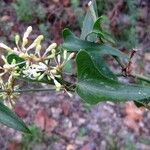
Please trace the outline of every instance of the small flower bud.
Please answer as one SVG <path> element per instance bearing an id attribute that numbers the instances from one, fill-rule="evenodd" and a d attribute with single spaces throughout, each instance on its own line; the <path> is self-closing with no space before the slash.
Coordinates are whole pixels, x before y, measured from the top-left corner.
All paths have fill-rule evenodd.
<path id="1" fill-rule="evenodd" d="M 10 52 L 14 51 L 9 47 L 6 45 L 2 43 L 0 43 L 0 47 Z"/>
<path id="2" fill-rule="evenodd" d="M 64 50 L 63 55 L 64 60 L 66 60 L 67 56 L 67 52 L 68 51 Z"/>
<path id="3" fill-rule="evenodd" d="M 42 47 L 40 46 L 42 45 L 37 45 L 35 50 L 35 54 L 39 54 L 37 55 L 40 56 L 40 51 Z"/>
<path id="4" fill-rule="evenodd" d="M 44 36 L 43 35 L 39 35 L 33 42 L 27 49 L 28 50 L 29 50 L 37 46 L 38 44 L 39 46 L 41 42 L 44 38 Z"/>
<path id="5" fill-rule="evenodd" d="M 8 64 L 7 60 L 3 54 L 1 57 L 5 64 Z"/>
<path id="6" fill-rule="evenodd" d="M 41 78 L 42 80 L 45 75 L 44 73 L 38 77 L 38 82 L 39 80 L 40 82 Z"/>
<path id="7" fill-rule="evenodd" d="M 27 45 L 28 41 L 28 39 L 26 38 L 24 38 L 22 44 L 22 48 L 23 48 Z"/>
<path id="8" fill-rule="evenodd" d="M 61 61 L 61 57 L 60 53 L 57 57 L 57 58 L 59 65 Z"/>
<path id="9" fill-rule="evenodd" d="M 51 55 L 50 55 L 46 58 L 49 58 L 47 59 L 54 58 L 56 54 L 56 50 L 54 49 L 51 50 Z M 45 55 L 46 54 L 42 55 L 45 56 Z"/>
<path id="10" fill-rule="evenodd" d="M 40 51 L 42 47 L 40 46 L 42 45 L 37 45 L 36 48 L 36 52 Z"/>
<path id="11" fill-rule="evenodd" d="M 52 43 L 46 50 L 45 52 L 46 54 L 53 49 L 54 49 L 58 46 L 57 45 L 56 43 Z"/>
<path id="12" fill-rule="evenodd" d="M 20 36 L 18 35 L 15 36 L 15 41 L 16 45 L 18 45 L 20 38 Z"/>
<path id="13" fill-rule="evenodd" d="M 92 5 L 92 1 L 89 1 L 88 6 L 90 7 Z"/>
<path id="14" fill-rule="evenodd" d="M 72 94 L 66 90 L 66 92 L 69 96 L 70 97 L 72 98 L 73 96 L 73 94 Z"/>
<path id="15" fill-rule="evenodd" d="M 56 74 L 57 74 L 57 70 L 56 69 L 52 69 L 51 72 L 51 73 Z"/>
<path id="16" fill-rule="evenodd" d="M 74 56 L 75 54 L 76 53 L 71 53 L 67 59 L 67 61 L 71 60 Z"/>
<path id="17" fill-rule="evenodd" d="M 23 38 L 24 39 L 28 38 L 29 35 L 32 31 L 32 27 L 30 25 L 25 32 Z"/>
<path id="18" fill-rule="evenodd" d="M 56 87 L 56 91 L 60 91 L 60 90 L 62 87 L 62 85 L 55 79 L 53 79 L 54 83 Z"/>

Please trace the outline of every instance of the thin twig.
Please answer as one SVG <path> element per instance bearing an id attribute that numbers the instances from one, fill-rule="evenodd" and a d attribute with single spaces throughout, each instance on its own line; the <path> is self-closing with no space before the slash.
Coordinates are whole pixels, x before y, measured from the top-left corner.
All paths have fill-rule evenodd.
<path id="1" fill-rule="evenodd" d="M 131 77 L 136 78 L 136 79 L 148 82 L 149 84 L 150 82 L 150 78 L 147 77 L 143 75 L 135 73 L 133 73 L 127 76 Z M 123 76 L 125 75 L 118 73 L 120 74 L 116 74 L 116 76 L 119 76 L 117 77 L 122 76 Z"/>
<path id="2" fill-rule="evenodd" d="M 132 74 L 131 75 L 131 76 L 139 80 L 145 81 L 149 83 L 150 83 L 150 78 L 147 77 L 143 75 L 134 73 Z"/>
<path id="3" fill-rule="evenodd" d="M 37 89 L 21 89 L 12 91 L 15 93 L 16 92 L 22 93 L 25 92 L 40 92 L 53 91 L 57 89 L 53 88 L 48 88 L 46 89 L 41 88 Z M 0 90 L 0 94 L 2 92 L 6 92 L 8 91 L 2 90 Z"/>

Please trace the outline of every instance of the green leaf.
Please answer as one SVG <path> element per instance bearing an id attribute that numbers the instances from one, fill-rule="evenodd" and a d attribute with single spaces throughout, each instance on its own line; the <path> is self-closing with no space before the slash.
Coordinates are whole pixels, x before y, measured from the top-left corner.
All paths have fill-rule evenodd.
<path id="1" fill-rule="evenodd" d="M 65 64 L 64 69 L 64 71 L 67 73 L 72 73 L 72 66 L 73 68 L 72 64 L 72 60 L 70 60 Z"/>
<path id="2" fill-rule="evenodd" d="M 2 103 L 1 101 L 0 103 L 0 123 L 1 123 L 7 126 L 15 129 L 26 133 L 30 133 L 30 131 L 22 120 L 13 112 L 7 107 L 3 104 Z"/>
<path id="3" fill-rule="evenodd" d="M 13 53 L 11 55 L 10 53 L 7 57 L 7 61 L 10 65 L 13 61 L 14 59 L 16 62 L 16 64 L 24 62 L 25 60 L 17 55 Z M 21 69 L 24 65 L 25 67 L 25 63 L 18 65 Z"/>
<path id="4" fill-rule="evenodd" d="M 109 69 L 105 63 L 103 59 L 103 56 L 107 54 L 107 55 L 111 55 L 116 57 L 120 59 L 128 59 L 128 56 L 120 51 L 116 49 L 111 47 L 104 44 L 99 44 L 87 41 L 82 40 L 75 36 L 69 29 L 65 29 L 63 32 L 64 42 L 62 46 L 65 49 L 70 52 L 77 52 L 81 50 L 85 50 L 89 53 L 91 57 L 98 69 L 101 68 L 103 68 L 99 71 L 103 71 L 102 72 L 105 76 L 109 76 L 111 78 L 116 79 L 116 77 Z"/>
<path id="5" fill-rule="evenodd" d="M 126 101 L 133 100 L 138 101 L 142 103 L 142 100 L 146 99 L 149 100 L 150 96 L 150 87 L 137 85 L 135 84 L 124 84 L 117 81 L 111 79 L 103 75 L 97 68 L 93 62 L 90 56 L 86 51 L 83 50 L 78 53 L 76 61 L 77 63 L 78 77 L 78 81 L 76 90 L 78 94 L 82 99 L 91 104 L 96 104 L 102 101 L 111 101 L 115 102 L 117 101 L 121 101 L 125 102 Z"/>
<path id="6" fill-rule="evenodd" d="M 78 52 L 82 49 L 88 51 L 90 53 L 95 53 L 99 55 L 103 55 L 107 54 L 118 57 L 121 59 L 128 59 L 128 56 L 117 49 L 115 48 L 113 48 L 104 44 L 100 44 L 88 41 L 82 40 L 75 36 L 70 30 L 66 28 L 63 32 L 64 42 L 62 46 L 65 49 L 67 49 L 67 51 L 74 52 Z"/>
<path id="7" fill-rule="evenodd" d="M 108 31 L 107 32 L 105 28 L 105 31 L 102 26 L 102 25 L 107 19 L 107 17 L 106 16 L 102 16 L 98 18 L 95 22 L 93 27 L 93 31 L 91 33 L 99 35 L 98 36 L 104 43 L 108 41 L 109 42 L 113 44 L 115 44 L 115 42 L 111 36 L 111 35 Z"/>
<path id="8" fill-rule="evenodd" d="M 90 5 L 84 20 L 83 22 L 82 33 L 81 31 L 81 36 L 80 38 L 84 40 L 89 33 L 92 32 L 94 23 L 96 20 L 98 15 L 97 11 L 97 7 L 96 2 L 97 1 L 93 0 L 92 1 L 91 5 Z M 96 41 L 97 36 L 95 35 L 90 35 L 88 38 L 89 41 Z"/>

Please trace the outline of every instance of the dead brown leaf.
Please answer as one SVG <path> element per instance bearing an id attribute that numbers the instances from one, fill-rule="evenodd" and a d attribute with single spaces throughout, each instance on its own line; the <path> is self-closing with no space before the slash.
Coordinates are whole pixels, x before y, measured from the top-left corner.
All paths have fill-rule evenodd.
<path id="1" fill-rule="evenodd" d="M 138 122 L 143 120 L 143 116 L 145 109 L 141 108 L 137 108 L 133 102 L 128 102 L 127 104 L 126 102 L 125 108 L 125 112 L 126 116 L 124 120 L 125 125 L 136 132 L 140 131 L 139 130 Z"/>
<path id="2" fill-rule="evenodd" d="M 23 118 L 27 117 L 27 110 L 21 106 L 16 106 L 15 108 L 15 112 L 19 117 Z"/>
<path id="3" fill-rule="evenodd" d="M 51 133 L 55 128 L 58 124 L 58 122 L 54 119 L 49 117 L 47 112 L 43 110 L 39 110 L 36 115 L 35 118 L 34 122 L 35 122 L 36 125 L 46 132 L 46 133 L 51 134 Z"/>
<path id="4" fill-rule="evenodd" d="M 146 61 L 150 61 L 150 53 L 145 53 L 144 56 L 144 58 Z"/>
<path id="5" fill-rule="evenodd" d="M 69 144 L 68 146 L 67 144 L 66 150 L 75 150 L 75 146 L 71 144 Z"/>

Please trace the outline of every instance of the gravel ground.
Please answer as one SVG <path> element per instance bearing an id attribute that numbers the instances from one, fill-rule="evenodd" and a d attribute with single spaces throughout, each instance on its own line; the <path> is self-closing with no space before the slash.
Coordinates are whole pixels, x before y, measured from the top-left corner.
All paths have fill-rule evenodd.
<path id="1" fill-rule="evenodd" d="M 28 124 L 34 123 L 38 126 L 42 128 L 42 121 L 43 114 L 49 118 L 49 124 L 44 130 L 49 137 L 46 141 L 41 141 L 43 142 L 33 144 L 32 149 L 49 150 L 47 149 L 60 150 L 102 150 L 117 149 L 122 150 L 126 149 L 133 150 L 131 149 L 144 150 L 149 150 L 150 142 L 150 137 L 149 139 L 150 131 L 150 126 L 148 123 L 150 119 L 150 112 L 146 110 L 143 111 L 142 116 L 142 120 L 136 122 L 136 128 L 133 128 L 127 125 L 125 121 L 127 114 L 125 110 L 127 104 L 116 104 L 108 102 L 104 103 L 100 103 L 99 105 L 90 107 L 85 104 L 77 97 L 71 99 L 67 96 L 63 94 L 45 93 L 37 93 L 35 94 L 22 95 L 16 107 L 17 113 L 21 115 Z M 0 144 L 1 150 L 12 149 L 12 143 L 20 143 L 22 138 L 21 133 L 15 131 L 1 125 L 0 131 L 1 133 Z M 58 136 L 60 139 L 49 142 L 49 139 L 51 136 Z"/>

